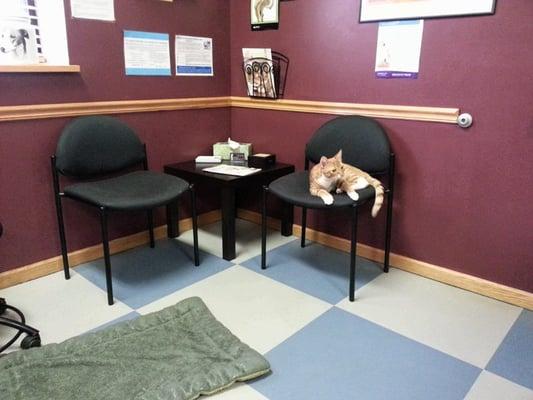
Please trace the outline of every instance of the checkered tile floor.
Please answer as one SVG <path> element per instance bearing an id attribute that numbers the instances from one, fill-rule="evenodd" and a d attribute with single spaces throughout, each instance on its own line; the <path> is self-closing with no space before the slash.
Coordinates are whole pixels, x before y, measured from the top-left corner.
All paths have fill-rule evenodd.
<path id="1" fill-rule="evenodd" d="M 409 399 L 441 399 L 498 400 L 533 399 L 533 313 L 519 308 L 394 269 L 388 274 L 381 273 L 380 266 L 363 259 L 358 260 L 356 302 L 347 301 L 347 277 L 348 255 L 313 243 L 302 250 L 296 238 L 284 238 L 277 232 L 269 232 L 268 270 L 259 269 L 260 231 L 258 226 L 239 220 L 237 226 L 239 240 L 235 262 L 227 262 L 221 258 L 220 224 L 200 228 L 201 266 L 194 267 L 191 260 L 192 232 L 186 232 L 177 240 L 158 240 L 155 250 L 144 246 L 112 257 L 115 306 L 107 307 L 102 260 L 75 268 L 69 282 L 59 273 L 0 291 L 0 295 L 24 311 L 29 323 L 40 329 L 44 343 L 56 342 L 127 319 L 158 310 L 189 296 L 200 296 L 216 317 L 243 341 L 265 355 L 272 367 L 271 375 L 246 384 L 239 384 L 210 398 L 218 400 Z M 0 328 L 0 342 L 8 337 L 7 329 Z"/>

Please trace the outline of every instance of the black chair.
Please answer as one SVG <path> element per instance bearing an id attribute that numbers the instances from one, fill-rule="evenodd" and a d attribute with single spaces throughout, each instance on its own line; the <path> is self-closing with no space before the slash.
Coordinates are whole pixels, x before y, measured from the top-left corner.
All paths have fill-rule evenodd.
<path id="1" fill-rule="evenodd" d="M 350 301 L 354 301 L 355 293 L 356 247 L 357 239 L 357 218 L 359 206 L 374 199 L 374 187 L 369 187 L 358 191 L 359 201 L 354 201 L 345 194 L 333 194 L 334 200 L 333 205 L 325 205 L 321 198 L 309 194 L 309 166 L 310 162 L 317 164 L 322 156 L 331 157 L 342 149 L 343 162 L 357 167 L 375 176 L 387 176 L 387 186 L 385 190 L 387 209 L 385 244 L 384 272 L 388 272 L 390 249 L 395 160 L 394 155 L 391 151 L 388 138 L 382 127 L 374 119 L 358 116 L 343 116 L 331 120 L 318 129 L 306 146 L 305 153 L 305 171 L 297 172 L 281 177 L 263 188 L 262 215 L 262 235 L 261 268 L 266 269 L 266 210 L 267 194 L 272 193 L 284 201 L 293 205 L 302 207 L 302 224 L 301 247 L 305 247 L 305 240 L 307 209 L 351 209 L 351 243 L 349 297 Z"/>
<path id="2" fill-rule="evenodd" d="M 9 347 L 24 333 L 27 334 L 21 342 L 21 346 L 24 350 L 33 347 L 39 347 L 41 344 L 41 339 L 38 330 L 26 324 L 25 317 L 21 311 L 15 307 L 7 304 L 6 300 L 4 298 L 0 298 L 0 325 L 15 329 L 17 332 L 12 339 L 3 345 L 0 346 L 0 354 Z M 20 320 L 16 320 L 7 316 L 2 316 L 9 310 L 17 314 Z M 0 224 L 0 236 L 2 236 L 3 230 L 2 224 Z"/>
<path id="3" fill-rule="evenodd" d="M 182 179 L 166 174 L 149 171 L 145 146 L 128 126 L 114 118 L 102 116 L 81 117 L 70 123 L 63 131 L 57 145 L 56 153 L 51 159 L 52 173 L 64 271 L 66 280 L 70 278 L 67 250 L 61 200 L 64 196 L 99 208 L 104 255 L 108 303 L 113 305 L 113 297 L 110 256 L 107 225 L 109 211 L 147 211 L 150 240 L 150 247 L 155 247 L 153 224 L 153 209 L 164 205 L 168 207 L 167 216 L 172 213 L 168 211 L 176 209 L 178 199 L 187 189 L 190 193 L 193 227 L 194 249 L 194 262 L 197 267 L 199 263 L 197 228 L 197 220 L 194 187 Z M 89 180 L 67 186 L 61 192 L 59 181 L 59 174 L 79 180 Z M 169 231 L 177 221 L 167 218 Z M 143 170 L 130 171 L 135 167 L 143 165 Z M 116 174 L 128 170 L 124 175 Z"/>

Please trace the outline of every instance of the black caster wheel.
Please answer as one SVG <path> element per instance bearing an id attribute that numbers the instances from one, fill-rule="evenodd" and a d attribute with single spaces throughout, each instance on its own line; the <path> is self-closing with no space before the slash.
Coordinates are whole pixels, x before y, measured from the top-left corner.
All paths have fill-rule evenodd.
<path id="1" fill-rule="evenodd" d="M 41 345 L 41 339 L 39 334 L 37 334 L 32 336 L 28 335 L 21 341 L 21 345 L 20 345 L 22 349 L 27 349 L 35 347 L 40 347 Z"/>

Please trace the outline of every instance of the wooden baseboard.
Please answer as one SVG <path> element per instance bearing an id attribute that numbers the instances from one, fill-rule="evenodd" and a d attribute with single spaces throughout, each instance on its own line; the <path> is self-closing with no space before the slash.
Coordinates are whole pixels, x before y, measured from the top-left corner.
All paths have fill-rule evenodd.
<path id="1" fill-rule="evenodd" d="M 5 272 L 0 274 L 0 289 L 12 286 L 45 276 L 62 270 L 63 266 L 61 256 L 57 256 Z M 138 233 L 110 241 L 110 251 L 112 255 L 121 252 L 149 243 L 149 236 L 148 231 L 143 231 Z M 74 251 L 69 253 L 69 264 L 72 267 L 98 259 L 103 257 L 103 252 L 101 244 Z M 215 222 L 221 219 L 220 209 L 198 215 L 198 225 L 207 225 Z M 192 229 L 192 218 L 179 220 L 179 226 L 180 232 L 186 231 Z M 167 233 L 167 226 L 163 225 L 154 229 L 154 235 L 156 239 L 161 239 L 166 237 Z"/>
<path id="2" fill-rule="evenodd" d="M 391 252 L 390 259 L 390 265 L 396 268 L 505 302 L 533 311 L 533 294 L 528 292 L 462 273 L 397 254 Z M 52 258 L 9 271 L 0 274 L 0 289 L 12 286 L 62 270 L 61 256 L 57 256 Z M 306 237 L 310 240 L 346 252 L 350 252 L 350 241 L 345 239 L 307 228 Z M 149 242 L 148 231 L 135 234 L 110 241 L 110 252 L 114 254 L 143 245 Z M 97 245 L 69 253 L 69 260 L 72 267 L 103 257 L 101 245 Z M 362 257 L 378 262 L 383 262 L 384 250 L 358 243 L 356 252 Z M 199 225 L 205 225 L 219 221 L 221 217 L 220 209 L 199 215 Z M 237 213 L 239 218 L 255 223 L 260 224 L 261 220 L 260 214 L 249 210 L 239 209 Z M 280 230 L 281 224 L 279 220 L 269 217 L 266 224 L 273 229 Z M 192 228 L 192 219 L 180 220 L 180 231 L 185 231 Z M 166 225 L 155 228 L 155 237 L 158 239 L 166 237 Z M 298 225 L 293 225 L 293 232 L 295 236 L 301 236 L 302 228 Z"/>
<path id="3" fill-rule="evenodd" d="M 390 253 L 390 266 L 431 279 L 492 298 L 533 311 L 533 293 L 514 288 L 473 276 L 397 254 Z M 350 252 L 350 241 L 345 239 L 307 228 L 305 237 L 310 240 L 346 252 Z M 382 263 L 384 256 L 384 251 L 370 246 L 358 243 L 357 248 L 357 254 L 362 257 Z M 247 210 L 239 209 L 237 214 L 239 218 L 259 224 L 261 223 L 261 217 L 259 213 Z M 280 220 L 268 218 L 267 223 L 270 228 L 279 230 L 281 225 Z M 301 237 L 302 227 L 298 225 L 293 225 L 293 232 L 295 236 Z"/>

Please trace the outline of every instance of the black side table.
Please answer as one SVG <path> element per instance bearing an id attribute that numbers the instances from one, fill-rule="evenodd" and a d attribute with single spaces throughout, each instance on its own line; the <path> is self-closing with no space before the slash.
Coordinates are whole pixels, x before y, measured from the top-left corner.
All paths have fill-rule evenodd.
<path id="1" fill-rule="evenodd" d="M 202 170 L 213 164 L 197 164 L 193 161 L 164 165 L 164 172 L 181 178 L 196 185 L 209 185 L 217 188 L 221 191 L 222 225 L 223 257 L 226 261 L 236 258 L 235 247 L 236 190 L 241 188 L 252 189 L 256 188 L 261 194 L 261 187 L 284 175 L 294 172 L 294 165 L 279 163 L 253 174 L 245 176 L 236 176 L 210 173 Z M 282 221 L 282 236 L 292 236 L 293 214 L 293 206 L 288 204 L 284 203 Z M 173 238 L 178 236 L 177 217 L 177 209 L 170 205 L 167 210 L 168 237 Z"/>

